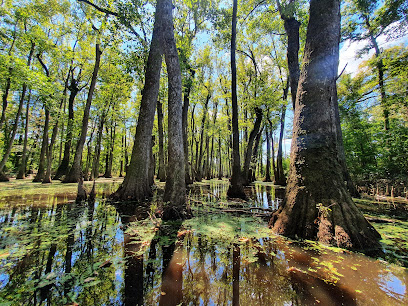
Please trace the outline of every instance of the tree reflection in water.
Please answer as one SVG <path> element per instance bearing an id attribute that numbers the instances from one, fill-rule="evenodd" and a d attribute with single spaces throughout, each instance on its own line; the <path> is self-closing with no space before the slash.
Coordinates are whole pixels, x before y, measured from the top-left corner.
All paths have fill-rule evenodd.
<path id="1" fill-rule="evenodd" d="M 10 205 L 0 207 L 0 304 L 5 303 L 20 305 L 58 304 L 101 305 L 189 305 L 208 304 L 261 305 L 308 304 L 318 303 L 327 305 L 346 304 L 408 304 L 407 284 L 408 274 L 404 269 L 383 263 L 359 254 L 329 250 L 310 242 L 295 242 L 271 235 L 263 221 L 248 214 L 239 216 L 225 213 L 210 206 L 226 206 L 224 196 L 227 183 L 222 181 L 218 183 L 210 182 L 196 186 L 192 198 L 199 200 L 201 196 L 210 201 L 199 203 L 195 218 L 179 224 L 164 223 L 158 230 L 149 217 L 150 207 L 130 206 L 117 209 L 101 200 L 100 191 L 95 203 L 76 204 L 61 196 L 35 195 L 10 199 Z M 279 191 L 263 183 L 247 189 L 253 201 L 248 204 L 240 202 L 240 206 L 271 208 L 275 206 Z M 156 208 L 159 203 L 153 201 L 152 205 Z"/>

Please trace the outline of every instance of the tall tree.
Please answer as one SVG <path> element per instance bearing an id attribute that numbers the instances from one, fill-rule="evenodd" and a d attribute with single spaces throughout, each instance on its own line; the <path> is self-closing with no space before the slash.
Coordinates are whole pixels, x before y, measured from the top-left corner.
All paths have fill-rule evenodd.
<path id="1" fill-rule="evenodd" d="M 232 198 L 246 198 L 243 186 L 243 178 L 241 168 L 240 156 L 239 139 L 238 112 L 237 89 L 236 55 L 236 35 L 237 13 L 237 0 L 233 0 L 232 26 L 231 39 L 231 76 L 232 80 L 231 84 L 232 106 L 232 136 L 233 134 L 232 170 L 231 183 L 227 192 L 227 195 Z"/>
<path id="2" fill-rule="evenodd" d="M 190 215 L 186 208 L 185 165 L 183 142 L 182 119 L 182 90 L 181 73 L 178 53 L 174 36 L 172 11 L 173 7 L 172 0 L 158 0 L 158 6 L 163 6 L 162 25 L 162 41 L 168 74 L 168 161 L 166 183 L 163 201 L 167 202 L 164 208 L 163 215 L 164 220 L 184 219 Z"/>
<path id="3" fill-rule="evenodd" d="M 337 124 L 335 115 L 337 104 L 337 93 L 336 84 L 339 53 L 340 31 L 340 0 L 312 0 L 310 4 L 310 11 L 303 64 L 298 86 L 298 93 L 295 108 L 294 127 L 292 141 L 290 170 L 284 203 L 272 217 L 270 223 L 274 232 L 292 237 L 296 236 L 308 239 L 313 239 L 340 247 L 365 251 L 376 250 L 380 248 L 378 232 L 371 226 L 353 202 L 344 182 L 341 166 L 338 160 Z"/>
<path id="4" fill-rule="evenodd" d="M 81 167 L 83 149 L 85 142 L 88 128 L 88 124 L 90 112 L 90 109 L 97 80 L 99 70 L 102 51 L 100 49 L 100 44 L 98 41 L 95 46 L 95 62 L 90 85 L 86 102 L 83 116 L 80 136 L 76 148 L 75 153 L 74 160 L 69 172 L 64 179 L 63 182 L 66 183 L 78 182 L 80 178 L 82 170 Z"/>
<path id="5" fill-rule="evenodd" d="M 162 56 L 163 52 L 161 39 L 162 27 L 161 20 L 162 8 L 156 4 L 155 18 L 153 31 L 148 58 L 146 65 L 145 76 L 145 82 L 141 102 L 135 138 L 130 163 L 126 175 L 122 184 L 116 192 L 111 197 L 119 200 L 142 200 L 153 195 L 149 181 L 149 175 L 150 155 L 153 125 L 160 84 L 160 74 L 162 62 Z"/>

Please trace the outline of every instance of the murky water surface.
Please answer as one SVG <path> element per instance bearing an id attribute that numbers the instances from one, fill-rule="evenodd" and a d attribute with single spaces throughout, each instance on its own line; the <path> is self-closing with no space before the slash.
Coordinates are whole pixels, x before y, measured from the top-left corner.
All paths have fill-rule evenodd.
<path id="1" fill-rule="evenodd" d="M 118 186 L 98 184 L 98 197 L 94 204 L 74 204 L 75 193 L 18 195 L 11 197 L 3 196 L 0 201 L 0 304 L 23 305 L 63 305 L 77 303 L 81 305 L 209 305 L 301 305 L 305 304 L 336 305 L 408 305 L 408 271 L 403 267 L 408 230 L 405 221 L 395 218 L 393 222 L 374 224 L 377 228 L 387 233 L 387 260 L 395 262 L 399 265 L 340 250 L 329 249 L 310 242 L 295 242 L 273 235 L 265 225 L 270 211 L 278 207 L 284 191 L 260 182 L 246 191 L 252 200 L 248 203 L 227 201 L 225 197 L 228 182 L 212 181 L 195 185 L 190 191 L 189 200 L 196 217 L 181 224 L 163 223 L 159 231 L 154 211 L 161 204 L 154 199 L 150 208 L 116 209 L 102 198 Z M 392 226 L 398 229 L 397 235 L 391 235 Z"/>

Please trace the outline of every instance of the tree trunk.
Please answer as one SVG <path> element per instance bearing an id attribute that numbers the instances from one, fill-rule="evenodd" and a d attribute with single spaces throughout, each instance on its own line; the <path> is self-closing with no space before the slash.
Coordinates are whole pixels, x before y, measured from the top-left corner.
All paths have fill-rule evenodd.
<path id="1" fill-rule="evenodd" d="M 10 155 L 14 140 L 17 131 L 19 118 L 20 118 L 24 102 L 27 86 L 24 82 L 18 108 L 13 126 L 5 152 L 2 159 L 0 163 L 0 181 L 8 181 L 8 179 L 3 173 L 4 168 L 7 161 Z M 2 121 L 5 114 L 7 103 L 7 99 L 8 91 L 10 86 L 10 82 L 8 79 L 6 86 L 6 91 L 3 96 L 3 106 Z M 33 54 L 34 54 L 35 44 L 32 42 L 31 47 L 27 61 L 27 66 L 30 67 Z"/>
<path id="2" fill-rule="evenodd" d="M 171 0 L 161 0 L 157 1 L 163 6 L 162 33 L 162 43 L 164 51 L 168 75 L 168 162 L 166 183 L 163 201 L 168 202 L 165 206 L 163 213 L 163 220 L 168 220 L 183 219 L 189 216 L 190 212 L 186 210 L 185 164 L 183 141 L 182 118 L 182 90 L 181 73 L 176 44 L 174 36 L 172 11 L 173 5 Z"/>
<path id="3" fill-rule="evenodd" d="M 282 151 L 283 139 L 285 122 L 286 106 L 286 102 L 287 88 L 286 88 L 283 99 L 284 103 L 282 106 L 281 116 L 280 121 L 280 130 L 278 146 L 277 159 L 277 167 L 276 171 L 275 184 L 285 186 L 286 184 L 286 178 L 284 174 L 283 165 L 283 149 Z"/>
<path id="4" fill-rule="evenodd" d="M 47 158 L 47 166 L 45 175 L 42 181 L 43 185 L 45 183 L 51 183 L 51 171 L 53 155 L 53 151 L 54 145 L 56 141 L 58 132 L 58 127 L 61 116 L 61 112 L 59 112 L 54 125 L 53 129 L 50 143 L 46 152 Z M 68 86 L 68 79 L 66 79 L 65 83 L 65 87 L 63 93 L 63 97 L 60 103 L 59 108 L 60 110 L 65 100 L 66 95 Z"/>
<path id="5" fill-rule="evenodd" d="M 11 85 L 11 79 L 10 75 L 6 80 L 6 82 L 5 89 L 2 96 L 2 114 L 0 120 L 0 129 L 1 129 L 5 121 L 5 116 L 8 103 L 8 98 L 9 92 Z M 10 66 L 9 71 L 9 75 L 12 73 L 12 69 Z"/>
<path id="6" fill-rule="evenodd" d="M 204 154 L 203 148 L 204 140 L 204 132 L 206 124 L 206 117 L 208 112 L 208 108 L 209 100 L 211 99 L 211 95 L 210 91 L 208 91 L 205 103 L 204 105 L 203 114 L 201 125 L 200 138 L 199 154 L 196 158 L 196 168 L 195 166 L 196 172 L 196 177 L 195 177 L 197 181 L 201 181 L 202 179 L 203 174 L 202 169 L 202 161 Z"/>
<path id="7" fill-rule="evenodd" d="M 102 114 L 98 127 L 98 131 L 97 135 L 95 151 L 92 168 L 91 173 L 90 180 L 94 180 L 98 178 L 99 176 L 99 167 L 100 155 L 102 138 L 104 122 L 105 120 L 105 114 Z"/>
<path id="8" fill-rule="evenodd" d="M 110 129 L 110 144 L 106 154 L 107 154 L 106 159 L 106 164 L 104 177 L 107 178 L 111 178 L 112 176 L 113 155 L 114 146 L 115 142 L 116 126 L 116 123 L 111 122 L 114 124 L 112 125 Z"/>
<path id="9" fill-rule="evenodd" d="M 218 179 L 221 180 L 223 175 L 222 172 L 222 156 L 221 139 L 221 134 L 219 131 L 218 138 Z"/>
<path id="10" fill-rule="evenodd" d="M 85 143 L 88 126 L 89 117 L 91 104 L 94 90 L 96 85 L 98 72 L 100 65 L 100 60 L 102 52 L 100 49 L 99 42 L 96 45 L 96 52 L 95 63 L 89 90 L 83 116 L 81 131 L 80 137 L 77 144 L 73 163 L 68 174 L 66 176 L 63 181 L 65 183 L 69 183 L 78 182 L 81 175 L 81 165 L 83 148 Z"/>
<path id="11" fill-rule="evenodd" d="M 155 144 L 155 136 L 152 136 L 152 139 L 150 153 L 150 163 L 148 171 L 149 181 L 149 185 L 152 187 L 154 184 L 154 178 L 155 168 L 156 162 L 155 157 L 153 153 L 153 148 Z"/>
<path id="12" fill-rule="evenodd" d="M 389 131 L 389 109 L 388 105 L 386 101 L 386 94 L 384 82 L 384 66 L 383 61 L 381 57 L 381 52 L 375 37 L 372 31 L 371 25 L 368 16 L 364 16 L 365 21 L 367 29 L 369 33 L 369 37 L 372 45 L 374 46 L 376 58 L 378 58 L 377 64 L 378 76 L 378 83 L 380 91 L 380 95 L 381 99 L 380 103 L 383 111 L 384 123 L 384 127 L 385 131 Z"/>
<path id="13" fill-rule="evenodd" d="M 235 57 L 236 47 L 236 34 L 237 12 L 237 0 L 233 0 L 232 30 L 231 37 L 231 63 L 232 85 L 231 91 L 232 95 L 232 124 L 233 146 L 232 170 L 231 183 L 227 192 L 228 197 L 233 198 L 239 198 L 246 199 L 246 197 L 243 186 L 243 179 L 241 169 L 239 146 L 239 137 L 238 114 L 237 91 L 237 82 L 236 61 Z"/>
<path id="14" fill-rule="evenodd" d="M 295 109 L 294 126 L 292 141 L 290 173 L 284 203 L 272 217 L 270 223 L 276 233 L 292 237 L 317 240 L 323 243 L 361 251 L 379 250 L 381 246 L 378 241 L 380 235 L 367 221 L 353 202 L 347 190 L 343 180 L 342 170 L 338 158 L 337 134 L 335 110 L 337 97 L 336 83 L 339 54 L 340 30 L 340 5 L 339 0 L 311 0 L 310 7 L 310 15 L 305 47 L 304 64 L 300 77 Z"/>
<path id="15" fill-rule="evenodd" d="M 195 74 L 195 70 L 194 70 L 190 68 L 190 76 L 188 80 L 187 81 L 186 89 L 184 95 L 184 99 L 182 113 L 183 136 L 183 141 L 185 161 L 185 167 L 186 165 L 185 173 L 186 177 L 185 178 L 186 184 L 192 184 L 193 182 L 191 174 L 191 167 L 188 162 L 188 123 L 187 125 L 188 119 L 188 111 L 190 99 L 189 99 L 192 86 Z"/>
<path id="16" fill-rule="evenodd" d="M 29 112 L 31 95 L 31 91 L 30 89 L 26 105 L 25 124 L 24 141 L 23 146 L 23 150 L 21 162 L 16 178 L 17 179 L 24 179 L 26 174 L 27 156 L 28 133 L 29 127 Z"/>
<path id="17" fill-rule="evenodd" d="M 261 109 L 259 108 L 255 108 L 256 118 L 253 129 L 252 130 L 249 137 L 246 151 L 244 165 L 243 174 L 245 181 L 245 185 L 249 185 L 251 180 L 251 178 L 249 175 L 250 164 L 251 162 L 254 144 L 255 138 L 258 135 L 262 121 L 263 114 Z"/>
<path id="18" fill-rule="evenodd" d="M 159 149 L 159 166 L 157 178 L 162 182 L 164 182 L 166 178 L 165 171 L 165 167 L 164 148 L 164 144 L 163 123 L 163 117 L 162 104 L 159 100 L 157 103 L 157 109 L 158 129 Z"/>
<path id="19" fill-rule="evenodd" d="M 162 26 L 160 22 L 162 11 L 158 4 L 156 6 L 155 19 L 153 32 L 148 59 L 147 61 L 145 75 L 145 83 L 143 91 L 135 137 L 130 164 L 123 182 L 119 188 L 111 197 L 118 200 L 142 200 L 153 195 L 149 182 L 148 171 L 150 162 L 149 161 L 152 133 L 154 118 L 158 96 L 160 81 L 160 74 L 162 62 L 162 44 L 160 36 L 162 32 Z"/>
<path id="20" fill-rule="evenodd" d="M 70 94 L 68 102 L 68 116 L 67 131 L 66 138 L 64 146 L 64 156 L 55 174 L 53 179 L 59 179 L 68 173 L 69 167 L 70 158 L 72 142 L 73 131 L 74 115 L 74 101 L 76 97 L 80 90 L 78 87 L 78 81 L 72 77 L 71 83 L 68 88 L 70 90 Z"/>
<path id="21" fill-rule="evenodd" d="M 270 139 L 270 135 L 268 129 L 268 128 L 269 127 L 265 128 L 266 141 L 267 149 L 267 154 L 266 167 L 266 171 L 265 182 L 271 182 L 271 174 L 270 176 L 271 164 L 270 162 L 271 158 L 271 150 Z"/>
<path id="22" fill-rule="evenodd" d="M 0 181 L 8 181 L 8 179 L 3 173 L 4 168 L 7 161 L 10 155 L 16 133 L 17 131 L 19 118 L 20 118 L 24 102 L 25 95 L 27 87 L 26 84 L 23 84 L 23 88 L 21 94 L 18 108 L 13 126 L 5 152 L 2 159 L 0 163 L 0 177 L 1 177 Z"/>
<path id="23" fill-rule="evenodd" d="M 33 182 L 42 182 L 45 176 L 45 164 L 48 147 L 48 141 L 49 121 L 50 117 L 49 110 L 47 104 L 48 103 L 44 103 L 45 115 L 45 120 L 42 139 L 42 143 L 39 160 L 39 164 L 36 176 L 34 177 Z"/>
<path id="24" fill-rule="evenodd" d="M 287 37 L 287 58 L 289 73 L 290 84 L 292 100 L 293 108 L 295 111 L 295 104 L 300 71 L 299 66 L 299 45 L 300 47 L 299 38 L 299 29 L 301 24 L 294 16 L 294 10 L 293 6 L 296 1 L 290 1 L 286 6 L 292 6 L 285 9 L 282 9 L 279 1 L 277 1 L 278 9 L 280 13 L 281 18 L 284 22 L 284 26 Z M 291 15 L 287 15 L 288 11 Z"/>
<path id="25" fill-rule="evenodd" d="M 260 154 L 259 156 L 258 152 L 259 150 L 259 146 L 263 130 L 263 127 L 261 127 L 258 132 L 255 138 L 254 147 L 251 159 L 251 162 L 249 170 L 248 176 L 250 180 L 249 183 L 255 182 L 256 178 L 256 168 L 257 162 L 260 156 L 260 161 L 262 162 L 262 145 L 261 145 L 260 149 Z"/>

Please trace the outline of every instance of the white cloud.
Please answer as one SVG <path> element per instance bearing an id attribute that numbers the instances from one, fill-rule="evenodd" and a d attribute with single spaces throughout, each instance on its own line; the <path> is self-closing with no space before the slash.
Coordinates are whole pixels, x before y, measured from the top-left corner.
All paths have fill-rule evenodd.
<path id="1" fill-rule="evenodd" d="M 374 49 L 372 49 L 367 53 L 364 54 L 360 57 L 356 54 L 368 44 L 368 40 L 356 42 L 350 42 L 350 40 L 346 40 L 341 46 L 340 53 L 339 72 L 341 72 L 347 63 L 347 66 L 344 71 L 353 75 L 357 73 L 359 65 L 364 61 L 370 58 L 374 53 Z M 398 45 L 408 46 L 408 36 L 403 36 L 397 39 L 388 41 L 386 35 L 382 35 L 377 38 L 377 42 L 380 48 L 386 49 L 387 48 Z"/>

